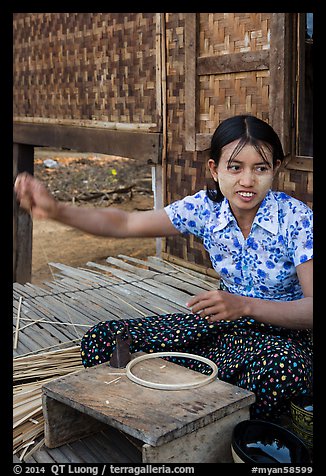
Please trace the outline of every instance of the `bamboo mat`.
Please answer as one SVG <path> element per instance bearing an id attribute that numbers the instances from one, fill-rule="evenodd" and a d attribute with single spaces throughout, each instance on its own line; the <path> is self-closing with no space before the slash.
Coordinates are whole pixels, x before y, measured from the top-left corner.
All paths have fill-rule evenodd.
<path id="1" fill-rule="evenodd" d="M 79 349 L 80 339 L 90 327 L 101 321 L 139 317 L 175 312 L 189 312 L 185 305 L 189 297 L 204 290 L 216 289 L 219 283 L 217 279 L 182 267 L 156 257 L 149 257 L 146 261 L 122 255 L 117 258 L 107 257 L 107 265 L 100 265 L 89 261 L 84 268 L 74 268 L 61 263 L 49 263 L 59 271 L 53 274 L 53 281 L 44 282 L 44 287 L 36 286 L 30 283 L 13 285 L 14 397 L 14 461 L 20 460 L 28 462 L 109 462 L 136 462 L 140 459 L 133 442 L 126 448 L 127 442 L 118 434 L 111 435 L 115 430 L 111 429 L 67 445 L 49 450 L 43 444 L 44 421 L 41 404 L 41 388 L 44 381 L 82 369 Z"/>
<path id="2" fill-rule="evenodd" d="M 61 263 L 50 263 L 52 269 L 56 268 L 59 272 L 54 274 L 54 281 L 44 282 L 45 288 L 28 283 L 24 284 L 13 283 L 13 337 L 17 343 L 17 347 L 14 351 L 14 357 L 68 347 L 79 342 L 88 329 L 99 322 L 114 319 L 136 318 L 173 312 L 189 312 L 185 305 L 190 296 L 205 290 L 216 289 L 219 280 L 213 278 L 168 262 L 156 257 L 149 257 L 146 261 L 122 255 L 118 258 L 107 258 L 107 265 L 100 265 L 89 261 L 85 268 L 74 268 Z"/>

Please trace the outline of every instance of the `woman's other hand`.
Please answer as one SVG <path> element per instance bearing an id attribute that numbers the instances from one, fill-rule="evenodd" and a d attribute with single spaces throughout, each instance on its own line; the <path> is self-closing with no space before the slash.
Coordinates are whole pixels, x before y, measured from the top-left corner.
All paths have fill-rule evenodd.
<path id="1" fill-rule="evenodd" d="M 243 316 L 248 315 L 248 311 L 246 303 L 246 299 L 242 296 L 219 290 L 214 290 L 201 293 L 195 296 L 188 301 L 187 306 L 190 307 L 193 313 L 197 313 L 206 318 L 209 322 L 213 322 L 221 320 L 227 320 L 232 321 L 238 319 Z"/>

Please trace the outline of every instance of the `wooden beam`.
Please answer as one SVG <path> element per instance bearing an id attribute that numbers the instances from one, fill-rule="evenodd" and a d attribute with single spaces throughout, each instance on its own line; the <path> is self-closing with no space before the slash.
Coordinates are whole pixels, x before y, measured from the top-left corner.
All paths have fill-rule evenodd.
<path id="1" fill-rule="evenodd" d="M 36 146 L 42 146 L 73 149 L 82 152 L 92 152 L 133 158 L 140 161 L 153 164 L 160 163 L 161 157 L 161 134 L 152 132 L 141 132 L 103 129 L 61 125 L 26 123 L 20 122 L 14 124 L 13 130 L 14 142 L 22 144 L 28 144 Z"/>
<path id="2" fill-rule="evenodd" d="M 197 74 L 201 75 L 236 73 L 243 71 L 268 70 L 269 68 L 269 50 L 260 50 L 262 51 L 239 53 L 217 56 L 198 57 L 197 62 Z"/>
<path id="3" fill-rule="evenodd" d="M 307 157 L 295 156 L 287 163 L 285 167 L 286 169 L 297 170 L 308 172 L 313 172 L 313 160 L 311 157 Z"/>

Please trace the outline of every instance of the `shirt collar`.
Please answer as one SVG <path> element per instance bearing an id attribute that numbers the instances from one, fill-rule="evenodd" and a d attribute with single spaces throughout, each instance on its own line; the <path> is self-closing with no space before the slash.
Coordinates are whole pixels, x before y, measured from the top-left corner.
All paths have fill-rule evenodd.
<path id="1" fill-rule="evenodd" d="M 231 222 L 236 222 L 235 218 L 230 208 L 228 200 L 225 197 L 222 202 L 219 210 L 217 216 L 217 223 L 214 227 L 214 231 L 219 231 L 223 229 Z"/>
<path id="2" fill-rule="evenodd" d="M 254 219 L 253 225 L 254 223 L 275 235 L 278 233 L 278 204 L 276 199 L 272 191 L 273 190 L 269 190 L 261 204 Z"/>
<path id="3" fill-rule="evenodd" d="M 278 233 L 278 205 L 273 193 L 270 189 L 261 204 L 254 219 L 253 223 L 270 232 L 275 235 Z M 228 200 L 225 197 L 222 202 L 218 213 L 217 218 L 218 223 L 214 227 L 214 231 L 218 231 L 224 229 L 228 224 L 232 222 L 236 222 L 235 218 L 230 208 Z"/>

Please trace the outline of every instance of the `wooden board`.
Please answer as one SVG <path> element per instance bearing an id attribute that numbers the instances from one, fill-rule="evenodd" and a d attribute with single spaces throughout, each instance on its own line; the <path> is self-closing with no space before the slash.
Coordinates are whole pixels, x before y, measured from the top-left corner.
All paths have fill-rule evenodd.
<path id="1" fill-rule="evenodd" d="M 49 448 L 45 446 L 27 458 L 26 463 L 79 463 L 83 464 L 88 463 L 141 463 L 141 451 L 136 447 L 134 443 L 129 440 L 117 430 L 113 428 L 107 427 L 106 430 L 93 434 L 81 440 L 77 440 L 68 444 L 63 445 L 57 448 Z M 16 457 L 13 462 L 18 462 Z"/>
<path id="2" fill-rule="evenodd" d="M 161 137 L 160 133 L 154 132 L 133 132 L 118 130 L 101 129 L 73 126 L 69 126 L 49 124 L 43 124 L 23 123 L 14 123 L 13 134 L 14 143 L 41 146 L 72 149 L 76 151 L 98 153 L 128 157 L 147 163 L 155 164 L 160 163 L 160 145 Z"/>

